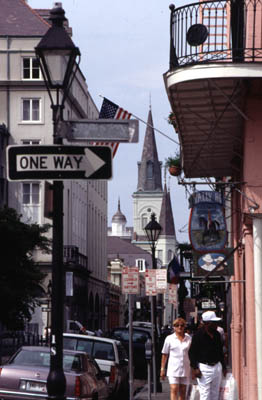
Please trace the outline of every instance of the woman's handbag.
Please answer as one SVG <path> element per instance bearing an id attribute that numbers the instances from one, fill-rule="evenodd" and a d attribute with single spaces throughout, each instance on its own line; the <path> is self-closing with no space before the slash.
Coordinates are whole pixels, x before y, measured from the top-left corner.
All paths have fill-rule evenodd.
<path id="1" fill-rule="evenodd" d="M 220 393 L 219 400 L 236 400 L 240 399 L 238 397 L 237 385 L 232 373 L 227 373 L 225 377 L 223 376 L 220 387 Z"/>

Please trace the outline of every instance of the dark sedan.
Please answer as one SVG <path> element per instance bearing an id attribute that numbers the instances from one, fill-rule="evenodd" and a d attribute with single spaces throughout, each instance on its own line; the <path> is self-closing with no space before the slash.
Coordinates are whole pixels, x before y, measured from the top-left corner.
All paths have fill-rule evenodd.
<path id="1" fill-rule="evenodd" d="M 19 349 L 11 358 L 8 363 L 0 367 L 0 400 L 5 399 L 13 400 L 17 399 L 21 400 L 30 399 L 34 400 L 47 398 L 47 392 L 46 383 L 49 372 L 50 360 L 50 351 L 49 347 L 25 346 Z M 106 400 L 108 397 L 108 390 L 105 378 L 105 373 L 102 373 L 95 361 L 88 356 L 85 352 L 64 350 L 63 357 L 63 366 L 66 379 L 66 399 L 69 400 L 87 399 L 92 400 Z"/>
<path id="2" fill-rule="evenodd" d="M 142 328 L 133 328 L 133 349 L 134 371 L 134 377 L 136 378 L 145 379 L 147 376 L 147 362 L 145 356 L 145 344 L 148 339 L 151 339 L 151 333 L 150 329 Z M 122 342 L 122 343 L 126 350 L 127 354 L 129 354 L 129 329 L 124 327 L 118 327 L 110 331 L 109 336 Z"/>

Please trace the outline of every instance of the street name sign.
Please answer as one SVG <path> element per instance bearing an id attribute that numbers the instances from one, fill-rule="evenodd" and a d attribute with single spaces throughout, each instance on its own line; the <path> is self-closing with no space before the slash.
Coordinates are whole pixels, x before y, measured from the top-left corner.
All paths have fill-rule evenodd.
<path id="1" fill-rule="evenodd" d="M 139 136 L 139 125 L 138 120 L 128 119 L 130 120 L 118 120 L 106 119 L 88 120 L 82 119 L 80 120 L 76 120 L 60 121 L 57 130 L 58 130 L 57 134 L 71 142 L 77 142 L 81 144 L 85 144 L 85 142 L 93 141 L 106 142 L 116 142 L 137 143 Z"/>
<path id="2" fill-rule="evenodd" d="M 33 146 L 20 146 L 12 145 L 7 147 L 7 177 L 10 181 L 55 180 L 68 180 L 91 179 L 110 179 L 112 176 L 112 150 L 110 146 L 73 146 L 55 145 L 47 146 L 43 145 Z"/>

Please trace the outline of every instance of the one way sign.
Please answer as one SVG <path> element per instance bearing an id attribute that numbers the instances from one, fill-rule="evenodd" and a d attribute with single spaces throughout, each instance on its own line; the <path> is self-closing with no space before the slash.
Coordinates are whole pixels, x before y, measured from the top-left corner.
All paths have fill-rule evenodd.
<path id="1" fill-rule="evenodd" d="M 112 151 L 110 146 L 91 146 L 87 147 L 79 146 L 68 146 L 58 145 L 46 146 L 42 145 L 34 146 L 19 146 L 13 145 L 7 147 L 7 162 L 8 180 L 12 181 L 41 180 L 65 180 L 88 179 L 110 179 L 112 176 Z"/>

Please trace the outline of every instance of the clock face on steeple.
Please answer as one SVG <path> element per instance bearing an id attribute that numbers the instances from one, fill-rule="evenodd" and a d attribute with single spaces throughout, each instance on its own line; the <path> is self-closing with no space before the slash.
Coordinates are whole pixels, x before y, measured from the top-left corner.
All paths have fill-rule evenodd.
<path id="1" fill-rule="evenodd" d="M 149 208 L 148 207 L 147 212 L 151 212 L 151 208 Z"/>

